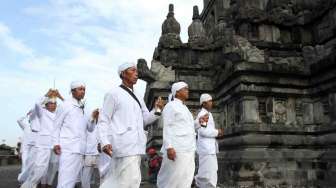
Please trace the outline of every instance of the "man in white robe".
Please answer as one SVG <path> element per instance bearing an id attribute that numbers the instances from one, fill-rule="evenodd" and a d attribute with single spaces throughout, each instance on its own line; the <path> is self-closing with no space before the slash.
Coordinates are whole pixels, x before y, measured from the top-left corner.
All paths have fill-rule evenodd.
<path id="1" fill-rule="evenodd" d="M 32 111 L 29 111 L 26 116 L 19 119 L 17 122 L 23 131 L 24 131 L 21 146 L 21 159 L 22 163 L 20 175 L 19 173 L 18 178 L 19 183 L 23 183 L 27 180 L 28 176 L 31 172 L 34 160 L 33 153 L 33 149 L 35 145 L 35 141 L 36 133 L 32 132 L 31 128 L 29 124 L 34 123 L 39 123 L 38 120 L 34 120 L 34 117 L 32 117 Z M 29 119 L 29 123 L 28 124 L 27 119 Z"/>
<path id="2" fill-rule="evenodd" d="M 98 137 L 98 133 L 96 128 L 93 132 L 87 132 L 86 149 L 84 160 L 84 166 L 82 170 L 81 180 L 82 188 L 90 188 L 91 186 L 91 181 L 93 174 L 94 170 L 97 166 L 99 154 L 98 147 L 99 142 Z"/>
<path id="3" fill-rule="evenodd" d="M 72 98 L 65 100 L 61 106 L 57 109 L 55 124 L 55 128 L 53 136 L 54 150 L 56 154 L 60 155 L 59 164 L 58 184 L 57 187 L 60 188 L 74 188 L 77 181 L 80 176 L 81 169 L 83 168 L 84 156 L 86 148 L 86 131 L 93 131 L 95 127 L 95 120 L 98 116 L 98 111 L 94 111 L 91 118 L 87 115 L 84 104 L 83 99 L 85 95 L 85 83 L 77 81 L 71 83 L 70 89 L 71 87 Z"/>
<path id="4" fill-rule="evenodd" d="M 199 188 L 216 188 L 217 182 L 217 175 L 218 165 L 217 160 L 216 153 L 218 153 L 218 145 L 216 139 L 216 137 L 223 135 L 223 129 L 215 129 L 215 123 L 211 112 L 210 112 L 213 106 L 212 97 L 208 94 L 202 94 L 200 98 L 200 103 L 202 108 L 197 117 L 197 119 L 203 116 L 207 116 L 208 117 L 206 125 L 202 125 L 198 128 L 197 151 L 199 158 L 199 164 L 198 173 L 195 178 L 196 184 Z"/>
<path id="5" fill-rule="evenodd" d="M 189 96 L 188 84 L 181 82 L 177 82 L 172 85 L 172 95 L 171 93 L 172 100 L 165 107 L 162 113 L 163 119 L 163 145 L 161 151 L 163 154 L 163 161 L 158 175 L 157 182 L 158 188 L 190 188 L 192 183 L 195 169 L 195 158 L 196 142 L 195 123 L 192 115 L 185 103 Z"/>
<path id="6" fill-rule="evenodd" d="M 133 92 L 133 87 L 136 83 L 138 79 L 138 74 L 136 65 L 133 63 L 124 63 L 118 67 L 118 73 L 123 82 L 120 86 L 113 89 L 105 95 L 103 106 L 99 119 L 99 124 L 98 128 L 104 151 L 112 157 L 111 166 L 109 173 L 100 187 L 103 188 L 139 188 L 141 181 L 141 174 L 140 169 L 141 155 L 145 155 L 146 141 L 146 136 L 144 130 L 144 126 L 153 123 L 159 116 L 155 116 L 155 110 L 149 112 L 142 98 Z M 163 107 L 163 101 L 155 101 L 155 108 L 158 109 Z M 107 138 L 111 128 L 112 136 L 111 141 Z"/>
<path id="7" fill-rule="evenodd" d="M 33 126 L 32 130 L 37 132 L 36 139 L 36 143 L 34 147 L 35 152 L 34 153 L 34 158 L 35 158 L 33 166 L 32 173 L 29 175 L 27 180 L 22 184 L 21 188 L 36 188 L 40 181 L 43 188 L 47 186 L 45 181 L 41 182 L 42 178 L 47 176 L 48 166 L 49 168 L 50 157 L 52 150 L 53 146 L 52 141 L 52 133 L 54 129 L 55 111 L 57 106 L 56 101 L 56 97 L 62 98 L 57 90 L 52 90 L 50 89 L 46 95 L 39 101 L 35 105 L 34 112 L 39 121 L 39 126 Z"/>

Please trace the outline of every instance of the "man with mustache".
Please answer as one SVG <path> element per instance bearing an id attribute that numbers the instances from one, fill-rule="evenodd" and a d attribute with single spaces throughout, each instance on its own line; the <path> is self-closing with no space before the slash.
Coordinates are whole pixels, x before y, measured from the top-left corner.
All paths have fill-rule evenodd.
<path id="1" fill-rule="evenodd" d="M 155 110 L 149 112 L 142 98 L 135 94 L 133 86 L 135 85 L 138 79 L 138 73 L 136 65 L 133 63 L 124 63 L 118 67 L 118 73 L 123 82 L 120 86 L 113 89 L 105 95 L 103 106 L 99 119 L 99 132 L 103 147 L 103 151 L 112 157 L 111 161 L 112 165 L 109 173 L 100 188 L 139 188 L 141 181 L 141 174 L 140 169 L 141 155 L 145 155 L 146 141 L 146 137 L 144 129 L 144 126 L 152 123 L 160 117 L 155 114 Z M 155 103 L 155 109 L 163 109 L 163 101 L 158 99 Z M 111 129 L 112 134 L 112 138 L 109 140 L 109 129 Z"/>

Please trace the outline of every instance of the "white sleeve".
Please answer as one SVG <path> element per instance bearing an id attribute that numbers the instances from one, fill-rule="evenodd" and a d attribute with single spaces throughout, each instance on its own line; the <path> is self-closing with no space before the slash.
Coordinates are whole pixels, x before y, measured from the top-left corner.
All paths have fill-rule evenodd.
<path id="1" fill-rule="evenodd" d="M 153 113 L 155 113 L 155 109 L 153 109 L 153 110 L 149 112 L 149 111 L 143 100 L 141 100 L 141 107 L 144 123 L 145 126 L 151 124 L 157 120 L 160 116 L 157 116 Z"/>
<path id="2" fill-rule="evenodd" d="M 21 118 L 17 120 L 17 122 L 23 131 L 26 127 L 27 128 L 30 126 L 28 124 L 23 121 L 26 119 L 26 115 L 25 117 L 21 117 Z"/>
<path id="3" fill-rule="evenodd" d="M 95 129 L 97 123 L 92 119 L 91 114 L 90 114 L 87 119 L 88 119 L 87 122 L 87 131 L 89 132 L 93 132 Z"/>
<path id="4" fill-rule="evenodd" d="M 166 106 L 163 111 L 162 113 L 163 123 L 163 144 L 165 149 L 172 148 L 173 148 L 171 138 L 172 140 L 171 131 L 171 126 L 174 126 L 175 116 L 175 114 L 174 109 L 170 106 Z"/>
<path id="5" fill-rule="evenodd" d="M 99 137 L 103 146 L 104 146 L 111 143 L 110 142 L 108 138 L 110 126 L 111 126 L 111 120 L 116 106 L 116 102 L 115 99 L 111 93 L 107 93 L 104 98 L 103 106 L 100 112 L 98 120 L 98 131 Z"/>
<path id="6" fill-rule="evenodd" d="M 46 99 L 46 97 L 41 97 L 41 99 L 36 102 L 35 105 L 34 110 L 38 118 L 41 118 L 42 117 L 43 109 L 42 105 Z"/>
<path id="7" fill-rule="evenodd" d="M 66 107 L 64 106 L 59 106 L 57 109 L 54 124 L 54 130 L 52 134 L 53 142 L 54 145 L 59 145 L 60 132 L 63 125 L 63 123 L 67 113 Z"/>
<path id="8" fill-rule="evenodd" d="M 199 126 L 197 130 L 198 130 L 198 134 L 204 137 L 210 138 L 214 138 L 218 136 L 218 130 L 214 128 L 205 127 L 201 127 L 199 124 L 199 119 L 202 115 L 203 116 L 209 112 L 201 111 L 198 115 L 196 120 L 194 121 L 197 121 Z"/>
<path id="9" fill-rule="evenodd" d="M 196 132 L 197 132 L 200 127 L 201 129 L 201 126 L 199 122 L 199 118 L 207 113 L 203 111 L 200 111 L 197 116 L 195 120 L 194 119 L 194 124 Z"/>
<path id="10" fill-rule="evenodd" d="M 213 129 L 206 127 L 200 127 L 198 130 L 198 134 L 204 137 L 210 138 L 214 138 L 218 136 L 218 131 L 217 129 Z"/>

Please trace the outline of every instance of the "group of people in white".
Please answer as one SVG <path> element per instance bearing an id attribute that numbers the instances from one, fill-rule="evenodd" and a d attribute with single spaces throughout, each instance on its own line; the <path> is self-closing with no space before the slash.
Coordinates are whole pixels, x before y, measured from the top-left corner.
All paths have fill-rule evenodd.
<path id="1" fill-rule="evenodd" d="M 139 188 L 141 181 L 141 156 L 145 154 L 147 141 L 144 127 L 153 123 L 162 117 L 163 127 L 163 143 L 161 151 L 163 158 L 162 165 L 158 174 L 157 183 L 157 188 L 190 188 L 195 178 L 196 186 L 202 188 L 215 188 L 217 184 L 217 157 L 218 147 L 216 139 L 224 134 L 222 129 L 216 129 L 211 110 L 213 105 L 212 98 L 209 94 L 202 94 L 200 98 L 200 111 L 195 119 L 185 103 L 189 96 L 188 85 L 184 82 L 177 82 L 172 85 L 171 92 L 167 102 L 158 97 L 152 110 L 148 110 L 143 99 L 133 91 L 133 86 L 137 83 L 138 77 L 137 66 L 133 63 L 124 63 L 118 67 L 118 74 L 122 81 L 121 85 L 112 89 L 105 95 L 102 107 L 89 113 L 85 106 L 84 99 L 86 87 L 83 82 L 75 81 L 70 84 L 71 98 L 64 100 L 57 89 L 50 89 L 45 96 L 34 105 L 33 109 L 28 112 L 26 116 L 17 121 L 24 131 L 23 141 L 21 149 L 22 157 L 22 168 L 18 178 L 22 188 L 36 188 L 40 183 L 42 187 L 51 187 L 58 171 L 57 188 L 74 188 L 80 181 L 83 188 L 89 188 L 95 167 L 99 168 L 100 182 L 100 188 Z M 197 152 L 199 159 L 198 173 L 195 177 L 195 152 Z M 57 105 L 57 98 L 63 101 L 61 105 Z"/>

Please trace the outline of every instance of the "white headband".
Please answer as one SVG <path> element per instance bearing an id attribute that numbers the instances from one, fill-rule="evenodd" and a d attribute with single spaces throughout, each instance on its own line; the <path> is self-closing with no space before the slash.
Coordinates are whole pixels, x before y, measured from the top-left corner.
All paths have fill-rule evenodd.
<path id="1" fill-rule="evenodd" d="M 120 73 L 128 69 L 129 68 L 133 67 L 137 68 L 135 63 L 129 62 L 125 62 L 127 63 L 124 63 L 120 65 L 119 64 L 118 71 L 118 75 L 122 74 Z"/>
<path id="2" fill-rule="evenodd" d="M 186 87 L 189 87 L 187 86 L 189 85 L 184 82 L 177 82 L 173 84 L 171 90 L 171 99 L 170 97 L 171 101 L 175 96 L 177 91 L 178 91 Z"/>
<path id="3" fill-rule="evenodd" d="M 45 98 L 42 103 L 43 107 L 44 106 L 49 103 L 57 103 L 57 98 L 55 97 L 50 97 L 52 98 L 46 97 Z"/>
<path id="4" fill-rule="evenodd" d="M 200 100 L 200 104 L 202 104 L 204 102 L 212 100 L 212 99 L 211 95 L 210 95 L 206 93 L 205 93 L 201 95 Z"/>
<path id="5" fill-rule="evenodd" d="M 80 81 L 73 81 L 70 86 L 71 90 L 77 88 L 82 87 L 86 87 L 85 83 Z"/>

